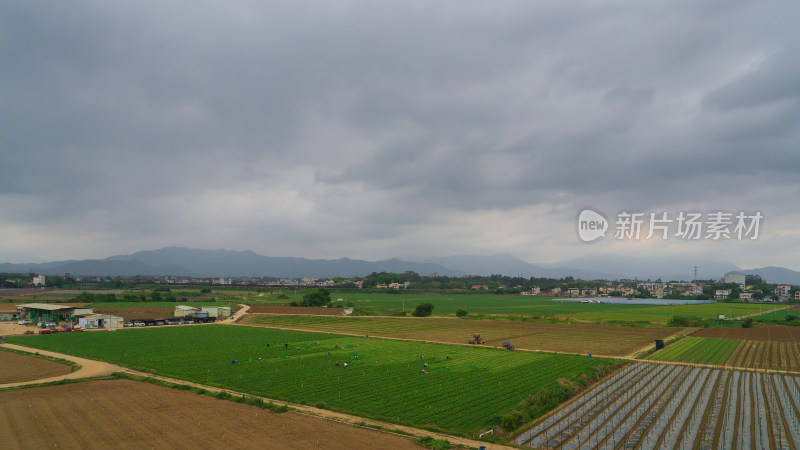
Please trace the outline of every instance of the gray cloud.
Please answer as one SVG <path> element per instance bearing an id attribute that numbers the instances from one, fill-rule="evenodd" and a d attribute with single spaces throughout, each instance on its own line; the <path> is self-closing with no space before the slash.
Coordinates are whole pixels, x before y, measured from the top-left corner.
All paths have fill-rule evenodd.
<path id="1" fill-rule="evenodd" d="M 599 4 L 440 2 L 242 2 L 222 6 L 210 2 L 126 4 L 82 1 L 21 3 L 0 6 L 0 131 L 4 164 L 0 174 L 0 254 L 58 257 L 95 257 L 168 245 L 251 249 L 267 254 L 374 258 L 507 251 L 530 260 L 554 260 L 567 252 L 619 250 L 614 246 L 575 247 L 571 228 L 577 208 L 592 205 L 609 211 L 722 208 L 770 211 L 787 233 L 798 213 L 791 207 L 798 192 L 798 64 L 793 56 L 799 36 L 792 21 L 800 8 L 792 2 L 691 2 Z M 791 255 L 767 251 L 775 264 L 794 265 Z M 746 253 L 728 250 L 726 256 L 745 266 L 752 249 Z M 498 236 L 493 229 L 506 222 L 514 234 Z"/>

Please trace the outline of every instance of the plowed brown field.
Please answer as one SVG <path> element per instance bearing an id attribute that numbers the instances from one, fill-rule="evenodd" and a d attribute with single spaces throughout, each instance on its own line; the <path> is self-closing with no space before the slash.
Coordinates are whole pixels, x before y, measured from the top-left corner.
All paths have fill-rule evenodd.
<path id="1" fill-rule="evenodd" d="M 281 328 L 352 334 L 367 334 L 371 336 L 466 344 L 475 332 L 479 332 L 489 346 L 499 346 L 505 341 L 511 341 L 518 349 L 538 350 L 614 356 L 622 356 L 630 354 L 649 344 L 653 344 L 654 339 L 663 339 L 682 330 L 678 328 L 652 327 L 634 327 L 579 324 L 561 324 L 491 320 L 471 320 L 436 318 L 343 317 L 339 318 L 310 318 L 295 320 L 296 316 L 249 316 L 241 324 L 271 326 Z"/>
<path id="2" fill-rule="evenodd" d="M 793 327 L 778 325 L 751 328 L 710 328 L 702 329 L 692 333 L 692 336 L 699 337 L 705 337 L 726 338 L 750 340 L 765 341 L 790 342 L 796 342 L 800 341 L 800 327 Z"/>
<path id="3" fill-rule="evenodd" d="M 31 356 L 0 350 L 0 384 L 32 380 L 53 377 L 66 374 L 71 372 L 71 367 L 66 365 Z"/>
<path id="4" fill-rule="evenodd" d="M 129 380 L 108 380 L 13 390 L 0 392 L 0 435 L 3 449 L 54 448 L 79 449 L 138 448 L 251 448 L 342 449 L 367 448 L 420 449 L 409 439 L 294 413 L 274 413 L 251 406 Z"/>

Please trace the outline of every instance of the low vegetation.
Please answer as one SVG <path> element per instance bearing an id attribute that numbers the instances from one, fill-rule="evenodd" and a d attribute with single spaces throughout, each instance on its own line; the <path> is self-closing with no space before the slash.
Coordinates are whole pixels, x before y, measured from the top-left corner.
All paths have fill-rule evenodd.
<path id="1" fill-rule="evenodd" d="M 401 424 L 472 436 L 499 423 L 502 415 L 517 408 L 522 400 L 543 390 L 562 389 L 565 381 L 590 380 L 615 361 L 579 356 L 500 351 L 488 348 L 462 347 L 258 328 L 223 326 L 120 330 L 114 333 L 67 333 L 56 335 L 19 336 L 8 339 L 19 344 L 108 361 L 136 369 L 279 400 L 313 405 L 323 401 L 329 409 Z"/>

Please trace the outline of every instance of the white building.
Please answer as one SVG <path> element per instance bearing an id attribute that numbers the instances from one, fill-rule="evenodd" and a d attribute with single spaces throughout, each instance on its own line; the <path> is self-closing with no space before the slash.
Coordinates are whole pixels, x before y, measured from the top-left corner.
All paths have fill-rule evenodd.
<path id="1" fill-rule="evenodd" d="M 743 290 L 746 282 L 745 279 L 746 279 L 745 274 L 737 272 L 729 272 L 724 275 L 723 283 L 734 283 L 739 285 Z"/>
<path id="2" fill-rule="evenodd" d="M 692 285 L 687 289 L 686 294 L 689 295 L 695 295 L 695 296 L 704 294 L 703 293 L 703 286 L 699 285 Z"/>
<path id="3" fill-rule="evenodd" d="M 195 307 L 184 305 L 177 305 L 174 310 L 174 317 L 195 317 L 200 310 L 200 309 Z"/>
<path id="4" fill-rule="evenodd" d="M 231 308 L 223 306 L 204 306 L 200 309 L 202 313 L 207 313 L 209 317 L 229 317 L 231 314 Z"/>
<path id="5" fill-rule="evenodd" d="M 715 293 L 715 299 L 719 300 L 726 299 L 731 294 L 731 290 L 729 289 L 723 289 L 721 290 L 716 290 Z"/>
<path id="6" fill-rule="evenodd" d="M 45 284 L 46 280 L 46 276 L 43 274 L 39 274 L 39 275 L 34 277 L 33 280 L 33 285 L 39 287 L 39 286 L 43 287 L 47 284 Z"/>
<path id="7" fill-rule="evenodd" d="M 93 314 L 91 315 L 85 316 L 78 319 L 78 326 L 85 329 L 89 329 L 106 328 L 111 329 L 123 327 L 123 317 L 101 314 Z"/>

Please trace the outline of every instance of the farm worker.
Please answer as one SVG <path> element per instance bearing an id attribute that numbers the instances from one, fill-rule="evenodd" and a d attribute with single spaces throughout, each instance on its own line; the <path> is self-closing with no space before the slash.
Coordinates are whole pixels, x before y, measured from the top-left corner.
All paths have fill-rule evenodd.
<path id="1" fill-rule="evenodd" d="M 262 358 L 260 356 L 258 359 L 259 363 L 260 362 Z"/>
<path id="2" fill-rule="evenodd" d="M 422 357 L 420 354 L 419 359 L 423 359 L 423 355 Z"/>
<path id="3" fill-rule="evenodd" d="M 337 360 L 335 363 L 336 366 L 339 366 L 339 362 Z"/>
<path id="4" fill-rule="evenodd" d="M 422 374 L 428 374 L 428 373 L 424 368 L 422 371 Z"/>
<path id="5" fill-rule="evenodd" d="M 449 354 L 447 357 L 446 355 L 446 359 L 449 360 L 450 359 Z"/>
<path id="6" fill-rule="evenodd" d="M 348 363 L 345 362 L 344 365 L 345 369 L 348 365 Z"/>
<path id="7" fill-rule="evenodd" d="M 424 363 L 424 367 L 427 368 L 428 367 L 428 363 Z"/>
<path id="8" fill-rule="evenodd" d="M 234 359 L 233 361 L 232 359 L 232 364 L 234 364 L 238 362 L 238 360 Z"/>
<path id="9" fill-rule="evenodd" d="M 300 350 L 300 347 L 298 346 L 297 345 L 296 350 Z"/>
<path id="10" fill-rule="evenodd" d="M 332 354 L 329 352 L 327 352 L 327 355 L 329 356 Z"/>
<path id="11" fill-rule="evenodd" d="M 285 348 L 288 348 L 288 343 L 284 343 Z"/>
<path id="12" fill-rule="evenodd" d="M 484 365 L 483 370 L 487 370 L 487 367 L 485 366 Z"/>
<path id="13" fill-rule="evenodd" d="M 267 347 L 270 347 L 270 345 L 271 344 L 267 343 Z"/>

